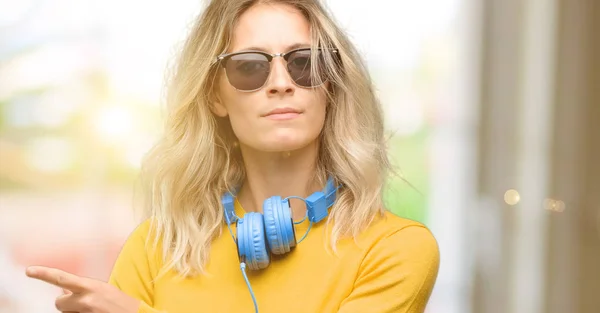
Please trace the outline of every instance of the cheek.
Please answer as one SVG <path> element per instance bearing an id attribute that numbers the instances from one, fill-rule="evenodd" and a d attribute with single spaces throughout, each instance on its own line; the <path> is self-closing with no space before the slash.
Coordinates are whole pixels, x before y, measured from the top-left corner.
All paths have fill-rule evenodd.
<path id="1" fill-rule="evenodd" d="M 233 130 L 237 138 L 242 142 L 256 131 L 257 126 L 256 124 L 256 120 L 249 117 L 250 113 L 246 113 L 239 111 L 232 111 L 229 115 L 230 122 Z"/>
<path id="2" fill-rule="evenodd" d="M 222 94 L 224 104 L 227 110 L 227 114 L 233 131 L 238 140 L 242 143 L 254 141 L 253 137 L 254 137 L 261 133 L 261 125 L 259 116 L 259 112 L 256 107 L 256 103 L 261 100 L 246 94 L 240 94 L 235 91 L 224 91 Z"/>
<path id="3" fill-rule="evenodd" d="M 325 119 L 326 113 L 326 106 L 323 102 L 325 100 L 321 100 L 320 104 L 316 105 L 312 108 L 311 113 L 307 118 L 307 123 L 309 123 L 308 127 L 311 131 L 311 133 L 318 133 L 322 130 Z"/>
<path id="4" fill-rule="evenodd" d="M 325 95 L 325 91 L 321 91 L 313 96 L 311 110 L 312 111 L 314 116 L 313 116 L 319 124 L 322 124 L 325 118 L 326 113 L 328 104 L 327 103 L 327 96 Z"/>
<path id="5" fill-rule="evenodd" d="M 255 129 L 257 128 L 257 113 L 253 110 L 251 105 L 253 101 L 243 101 L 247 99 L 228 99 L 227 105 L 228 115 L 233 129 L 235 133 L 238 138 L 246 136 L 251 133 Z"/>

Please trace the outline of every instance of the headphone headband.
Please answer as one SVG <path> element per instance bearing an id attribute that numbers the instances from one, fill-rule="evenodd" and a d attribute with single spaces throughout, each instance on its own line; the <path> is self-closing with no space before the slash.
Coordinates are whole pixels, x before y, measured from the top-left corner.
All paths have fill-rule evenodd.
<path id="1" fill-rule="evenodd" d="M 227 225 L 231 225 L 232 223 L 236 222 L 238 218 L 235 214 L 234 203 L 234 197 L 230 192 L 226 192 L 222 197 L 222 203 L 224 207 L 224 214 Z"/>
<path id="2" fill-rule="evenodd" d="M 335 187 L 334 182 L 332 177 L 329 177 L 326 184 L 324 191 L 318 191 L 312 194 L 304 200 L 307 205 L 307 212 L 308 218 L 312 223 L 317 223 L 324 219 L 328 214 L 328 209 L 335 203 L 337 190 L 338 190 L 340 186 Z M 222 203 L 224 207 L 224 214 L 226 222 L 229 225 L 236 222 L 239 218 L 235 215 L 234 200 L 235 195 L 230 192 L 226 192 L 222 197 Z"/>

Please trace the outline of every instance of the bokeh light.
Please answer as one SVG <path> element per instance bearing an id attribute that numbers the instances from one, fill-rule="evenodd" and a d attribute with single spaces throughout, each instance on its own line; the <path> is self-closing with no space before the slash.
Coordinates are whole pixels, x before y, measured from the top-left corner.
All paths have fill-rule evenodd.
<path id="1" fill-rule="evenodd" d="M 509 189 L 511 190 L 507 190 L 504 195 L 504 201 L 509 205 L 515 205 L 519 203 L 520 199 L 520 195 L 518 191 L 513 189 Z"/>
<path id="2" fill-rule="evenodd" d="M 565 204 L 563 201 L 549 198 L 548 198 L 544 200 L 544 208 L 547 210 L 560 213 L 564 211 L 565 209 Z"/>

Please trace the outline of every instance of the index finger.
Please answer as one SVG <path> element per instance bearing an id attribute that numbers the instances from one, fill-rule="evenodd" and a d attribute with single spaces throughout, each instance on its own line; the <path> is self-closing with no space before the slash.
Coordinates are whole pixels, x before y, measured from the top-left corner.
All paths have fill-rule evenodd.
<path id="1" fill-rule="evenodd" d="M 71 292 L 78 293 L 82 292 L 86 289 L 85 286 L 85 279 L 76 275 L 58 269 L 39 266 L 32 266 L 27 269 L 26 273 L 29 277 L 41 280 L 56 286 L 70 290 Z"/>

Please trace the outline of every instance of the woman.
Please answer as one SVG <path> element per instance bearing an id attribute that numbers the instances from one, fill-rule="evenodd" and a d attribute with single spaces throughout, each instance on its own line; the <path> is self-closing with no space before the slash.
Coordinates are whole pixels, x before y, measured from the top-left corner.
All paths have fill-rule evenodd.
<path id="1" fill-rule="evenodd" d="M 382 114 L 367 72 L 353 46 L 320 5 L 313 0 L 268 1 L 237 0 L 213 0 L 198 19 L 184 47 L 168 91 L 169 113 L 164 136 L 145 161 L 148 201 L 145 208 L 149 218 L 131 234 L 117 260 L 108 284 L 47 268 L 32 267 L 27 274 L 65 288 L 66 293 L 56 301 L 60 311 L 113 313 L 158 312 L 183 313 L 208 312 L 423 312 L 437 276 L 439 257 L 436 240 L 423 225 L 393 215 L 385 209 L 381 196 L 388 169 Z"/>

